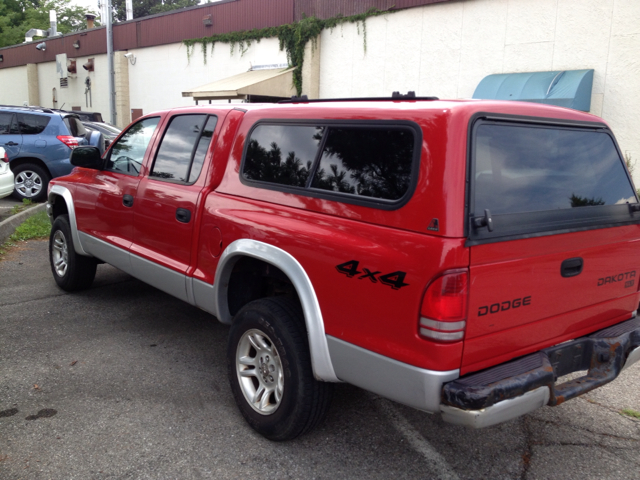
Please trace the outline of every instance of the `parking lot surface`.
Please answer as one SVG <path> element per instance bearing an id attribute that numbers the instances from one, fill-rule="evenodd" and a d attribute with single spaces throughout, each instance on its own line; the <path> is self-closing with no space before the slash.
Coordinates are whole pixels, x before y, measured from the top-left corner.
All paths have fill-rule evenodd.
<path id="1" fill-rule="evenodd" d="M 338 385 L 329 417 L 320 428 L 292 442 L 275 443 L 258 436 L 245 423 L 235 405 L 228 383 L 225 355 L 228 328 L 209 315 L 144 284 L 107 265 L 101 265 L 92 289 L 71 295 L 56 288 L 47 259 L 47 241 L 31 241 L 13 250 L 0 262 L 0 479 L 152 479 L 389 478 L 637 479 L 640 475 L 640 420 L 620 414 L 621 409 L 640 411 L 640 365 L 626 370 L 614 383 L 558 407 L 541 409 L 521 419 L 480 431 L 445 424 L 439 417 L 401 406 L 349 385 Z"/>

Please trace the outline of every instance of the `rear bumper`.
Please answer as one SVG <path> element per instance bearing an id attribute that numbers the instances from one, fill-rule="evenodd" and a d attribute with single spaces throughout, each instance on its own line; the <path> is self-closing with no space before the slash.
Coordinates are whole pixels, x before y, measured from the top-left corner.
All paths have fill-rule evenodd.
<path id="1" fill-rule="evenodd" d="M 440 410 L 445 421 L 475 428 L 482 428 L 513 419 L 545 405 L 555 406 L 612 381 L 626 368 L 640 360 L 640 317 L 635 317 L 629 320 L 578 339 L 558 345 L 504 364 L 496 366 L 480 372 L 464 376 L 443 386 Z M 587 370 L 585 376 L 556 385 L 557 378 L 571 373 Z"/>

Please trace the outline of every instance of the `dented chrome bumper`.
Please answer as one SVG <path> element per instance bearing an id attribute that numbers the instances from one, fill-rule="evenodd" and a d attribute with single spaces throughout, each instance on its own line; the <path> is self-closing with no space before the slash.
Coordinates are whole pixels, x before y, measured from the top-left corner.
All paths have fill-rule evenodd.
<path id="1" fill-rule="evenodd" d="M 462 377 L 443 386 L 441 411 L 444 421 L 476 428 L 482 428 L 511 420 L 545 405 L 555 406 L 583 394 L 612 381 L 626 368 L 640 360 L 640 318 L 636 317 L 629 320 L 578 339 L 558 345 L 504 364 Z M 565 375 L 587 369 L 586 375 L 557 385 L 557 379 Z"/>

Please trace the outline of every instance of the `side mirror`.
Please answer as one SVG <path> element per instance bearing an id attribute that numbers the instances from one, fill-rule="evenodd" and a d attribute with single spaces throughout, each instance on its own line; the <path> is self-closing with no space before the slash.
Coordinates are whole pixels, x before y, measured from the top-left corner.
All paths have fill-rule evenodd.
<path id="1" fill-rule="evenodd" d="M 92 146 L 80 146 L 73 149 L 71 153 L 70 160 L 71 164 L 75 166 L 99 170 L 102 170 L 104 164 L 99 148 Z"/>

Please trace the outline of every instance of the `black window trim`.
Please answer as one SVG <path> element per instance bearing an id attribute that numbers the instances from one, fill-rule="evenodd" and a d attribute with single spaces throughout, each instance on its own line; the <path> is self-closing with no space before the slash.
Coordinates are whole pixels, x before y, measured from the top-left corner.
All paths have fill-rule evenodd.
<path id="1" fill-rule="evenodd" d="M 207 154 L 215 136 L 215 131 L 218 127 L 220 120 L 219 116 L 217 114 L 194 112 L 183 113 L 170 116 L 167 122 L 167 126 L 163 131 L 150 166 L 147 177 L 149 180 L 153 180 L 180 185 L 190 186 L 196 183 L 200 177 L 200 175 L 192 182 L 187 182 L 175 179 L 168 179 L 152 176 L 153 169 L 155 165 L 160 148 L 165 137 L 174 119 L 178 117 L 184 116 L 205 115 L 203 126 L 202 127 L 190 154 L 190 158 L 186 178 L 188 179 L 191 173 L 195 155 L 200 141 L 204 132 L 204 128 L 211 117 L 216 117 L 216 126 L 214 129 L 210 143 L 207 149 Z M 203 169 L 206 162 L 203 161 Z M 206 152 L 205 154 L 205 161 L 206 159 Z M 202 168 L 200 173 L 202 175 Z"/>
<path id="2" fill-rule="evenodd" d="M 247 186 L 339 202 L 391 211 L 399 209 L 409 202 L 417 186 L 422 152 L 422 129 L 416 122 L 408 120 L 386 119 L 376 120 L 298 119 L 288 119 L 271 118 L 258 120 L 251 128 L 247 134 L 241 160 L 239 175 L 241 183 Z M 379 128 L 392 127 L 396 128 L 401 127 L 412 130 L 414 137 L 414 149 L 411 170 L 411 178 L 408 189 L 400 199 L 394 200 L 388 200 L 371 197 L 363 197 L 341 192 L 334 192 L 310 187 L 310 183 L 305 187 L 288 186 L 259 180 L 247 179 L 244 175 L 244 169 L 249 141 L 254 130 L 260 125 L 290 126 L 341 127 L 374 127 Z M 326 129 L 318 148 L 312 169 L 314 175 L 318 166 L 327 137 L 328 129 Z"/>
<path id="3" fill-rule="evenodd" d="M 105 171 L 136 177 L 140 177 L 140 171 L 136 174 L 131 173 L 120 170 L 106 168 L 111 158 L 113 151 L 113 147 L 123 136 L 125 134 L 135 125 L 146 120 L 157 118 L 158 120 L 156 127 L 157 128 L 161 125 L 162 121 L 162 117 L 159 115 L 152 115 L 152 116 L 141 118 L 136 121 L 132 123 L 124 130 L 118 135 L 117 139 L 112 142 L 109 146 L 107 153 L 104 158 L 103 162 L 103 167 L 104 171 Z M 151 139 L 145 150 L 145 154 L 151 143 Z M 144 161 L 144 155 L 143 157 L 143 163 Z"/>
<path id="4" fill-rule="evenodd" d="M 475 211 L 474 198 L 474 183 L 470 180 L 475 177 L 475 136 L 478 126 L 485 124 L 503 124 L 561 128 L 570 130 L 583 131 L 589 129 L 607 134 L 612 140 L 620 161 L 624 164 L 624 157 L 615 137 L 606 124 L 598 122 L 589 122 L 551 118 L 523 116 L 485 112 L 478 112 L 469 119 L 467 146 L 466 190 L 464 224 L 464 234 L 467 239 L 465 245 L 470 246 L 514 240 L 569 233 L 636 224 L 640 224 L 640 212 L 632 213 L 627 204 L 584 207 L 577 209 L 568 209 L 492 215 L 493 232 L 489 232 L 487 227 L 473 227 L 474 218 L 483 214 Z M 624 170 L 638 201 L 638 197 L 631 176 L 625 166 Z M 513 230 L 521 229 L 517 233 L 505 232 L 505 228 Z M 504 231 L 500 234 L 501 226 Z"/>

